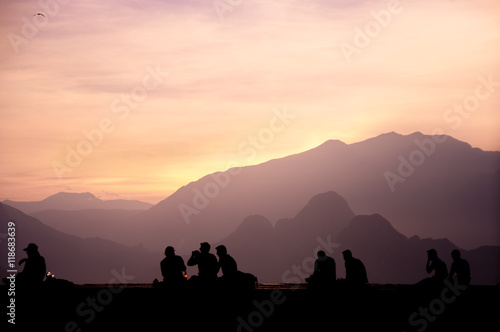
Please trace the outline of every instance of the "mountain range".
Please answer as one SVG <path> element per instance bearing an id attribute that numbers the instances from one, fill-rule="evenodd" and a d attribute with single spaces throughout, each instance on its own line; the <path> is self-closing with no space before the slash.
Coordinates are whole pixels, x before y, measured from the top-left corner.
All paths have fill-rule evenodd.
<path id="1" fill-rule="evenodd" d="M 256 165 L 230 169 L 208 175 L 181 188 L 159 203 L 151 207 L 146 203 L 135 205 L 130 201 L 102 201 L 90 193 L 75 194 L 59 193 L 39 202 L 6 202 L 3 209 L 11 209 L 10 203 L 20 209 L 8 212 L 24 221 L 26 242 L 29 237 L 43 241 L 45 231 L 52 238 L 64 238 L 64 243 L 72 243 L 113 257 L 96 261 L 107 267 L 112 261 L 124 262 L 127 251 L 133 257 L 157 257 L 143 260 L 152 264 L 150 270 L 132 260 L 130 265 L 147 279 L 158 273 L 155 259 L 161 260 L 161 253 L 167 245 L 173 245 L 179 254 L 187 258 L 192 250 L 198 249 L 200 242 L 208 241 L 214 245 L 224 243 L 238 261 L 242 269 L 256 274 L 265 281 L 303 280 L 302 264 L 311 267 L 317 248 L 331 249 L 341 275 L 343 267 L 340 251 L 348 247 L 362 259 L 368 258 L 366 264 L 371 272 L 370 281 L 411 283 L 426 276 L 418 262 L 425 261 L 425 250 L 434 247 L 448 259 L 450 250 L 459 246 L 470 259 L 480 283 L 497 283 L 499 279 L 497 264 L 500 235 L 500 152 L 483 151 L 448 136 L 431 136 L 418 133 L 407 135 L 387 133 L 359 143 L 349 144 L 332 140 L 308 151 Z M 53 244 L 51 254 L 58 258 L 58 244 Z M 33 224 L 44 232 L 33 231 Z M 89 241 L 93 241 L 98 245 L 89 247 Z"/>
<path id="2" fill-rule="evenodd" d="M 228 248 L 228 252 L 240 263 L 239 267 L 244 271 L 251 271 L 266 281 L 293 283 L 303 283 L 312 272 L 314 262 L 317 257 L 317 251 L 322 250 L 328 255 L 335 259 L 337 268 L 337 277 L 344 278 L 345 272 L 342 251 L 348 249 L 365 264 L 370 283 L 397 283 L 412 284 L 429 276 L 424 269 L 427 258 L 426 251 L 432 248 L 436 249 L 441 259 L 446 262 L 449 270 L 452 261 L 450 256 L 453 249 L 459 249 L 463 257 L 470 262 L 474 283 L 483 284 L 495 284 L 500 282 L 500 246 L 482 246 L 473 250 L 466 250 L 459 248 L 447 239 L 434 239 L 415 236 L 408 238 L 396 230 L 389 221 L 379 214 L 365 215 L 354 215 L 346 200 L 334 192 L 327 192 L 315 196 L 294 218 L 280 219 L 274 228 L 270 221 L 263 216 L 255 215 L 246 218 L 234 233 L 219 242 Z"/>
<path id="3" fill-rule="evenodd" d="M 26 213 L 31 213 L 50 209 L 63 210 L 102 209 L 144 210 L 146 210 L 152 206 L 152 204 L 140 201 L 119 199 L 113 200 L 103 200 L 90 193 L 73 193 L 61 192 L 45 198 L 41 201 L 21 202 L 8 200 L 4 200 L 3 203 L 21 210 Z"/>
<path id="4" fill-rule="evenodd" d="M 124 268 L 125 274 L 133 276 L 133 282 L 152 282 L 151 277 L 159 274 L 159 262 L 162 258 L 162 253 L 151 253 L 141 246 L 130 247 L 97 237 L 83 239 L 79 237 L 58 231 L 21 211 L 0 202 L 0 233 L 4 236 L 0 241 L 0 253 L 3 257 L 7 257 L 7 226 L 11 220 L 15 225 L 16 262 L 27 256 L 23 249 L 30 243 L 37 243 L 40 253 L 46 258 L 47 270 L 54 274 L 58 278 L 66 279 L 76 283 L 106 283 L 115 278 L 116 273 L 121 275 Z M 5 274 L 6 269 L 2 267 L 1 272 Z M 18 272 L 24 268 L 17 266 Z M 0 265 L 5 266 L 6 262 Z"/>
<path id="5" fill-rule="evenodd" d="M 327 192 L 313 197 L 294 218 L 280 219 L 274 227 L 266 217 L 255 215 L 246 217 L 233 233 L 211 247 L 224 244 L 237 262 L 240 270 L 252 273 L 258 277 L 260 282 L 303 283 L 312 272 L 317 251 L 322 250 L 335 259 L 337 266 L 337 277 L 345 277 L 341 252 L 349 248 L 356 257 L 363 261 L 367 269 L 370 283 L 414 283 L 426 277 L 425 269 L 426 249 L 435 248 L 449 267 L 451 263 L 450 252 L 458 247 L 446 239 L 422 239 L 417 236 L 408 238 L 394 229 L 390 222 L 379 214 L 355 216 L 345 199 L 334 192 Z M 149 251 L 142 246 L 130 247 L 96 237 L 84 239 L 58 231 L 8 205 L 0 204 L 0 215 L 1 233 L 6 232 L 7 223 L 12 220 L 16 225 L 16 252 L 18 261 L 26 254 L 21 250 L 30 242 L 37 243 L 47 262 L 48 270 L 60 277 L 78 283 L 106 283 L 123 274 L 134 277 L 127 282 L 150 282 L 155 278 L 161 278 L 159 268 L 163 253 Z M 500 280 L 500 246 L 483 246 L 472 250 L 460 249 L 463 257 L 470 262 L 474 284 L 497 284 Z M 7 241 L 1 241 L 0 254 L 7 256 Z M 189 252 L 177 252 L 187 261 Z M 188 268 L 189 276 L 197 272 L 195 268 Z"/>
<path id="6" fill-rule="evenodd" d="M 280 218 L 293 217 L 316 194 L 333 190 L 346 199 L 356 214 L 371 214 L 378 213 L 390 220 L 398 230 L 407 236 L 418 235 L 422 237 L 447 238 L 463 248 L 471 249 L 484 245 L 500 245 L 500 152 L 483 151 L 448 136 L 431 136 L 418 133 L 407 135 L 388 133 L 359 143 L 347 144 L 337 141 L 328 141 L 318 147 L 308 151 L 256 165 L 230 169 L 208 175 L 179 189 L 173 194 L 149 209 L 131 218 L 131 224 L 142 225 L 135 233 L 123 233 L 122 242 L 131 245 L 141 243 L 152 248 L 160 248 L 169 243 L 186 249 L 203 241 L 216 242 L 234 232 L 241 221 L 248 216 L 257 214 L 267 217 L 274 226 Z"/>

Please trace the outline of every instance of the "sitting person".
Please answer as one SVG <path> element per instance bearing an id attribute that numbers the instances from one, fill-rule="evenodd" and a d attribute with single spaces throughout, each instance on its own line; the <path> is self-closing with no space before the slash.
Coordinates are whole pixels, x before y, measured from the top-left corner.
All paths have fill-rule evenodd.
<path id="1" fill-rule="evenodd" d="M 224 245 L 220 245 L 216 247 L 216 253 L 219 258 L 219 262 L 218 263 L 219 267 L 222 271 L 223 276 L 226 277 L 234 277 L 236 274 L 238 270 L 237 269 L 237 264 L 233 257 L 232 257 L 227 253 L 227 249 Z"/>
<path id="2" fill-rule="evenodd" d="M 441 286 L 443 281 L 448 277 L 448 272 L 447 268 L 446 263 L 439 258 L 435 249 L 428 249 L 427 252 L 428 260 L 427 258 L 426 269 L 427 273 L 432 273 L 434 270 L 434 274 L 432 277 L 421 280 L 417 285 L 422 286 L 428 289 L 432 289 L 437 288 Z"/>
<path id="3" fill-rule="evenodd" d="M 219 258 L 219 267 L 223 274 L 218 280 L 218 286 L 223 288 L 232 290 L 236 289 L 243 290 L 250 290 L 255 289 L 257 281 L 256 277 L 249 273 L 244 273 L 238 270 L 236 260 L 227 253 L 227 249 L 224 245 L 220 245 L 216 247 L 216 253 Z"/>
<path id="4" fill-rule="evenodd" d="M 365 267 L 361 260 L 353 257 L 350 250 L 346 250 L 342 252 L 345 263 L 346 276 L 345 281 L 350 284 L 355 285 L 360 285 L 368 283 L 367 275 Z"/>
<path id="5" fill-rule="evenodd" d="M 188 266 L 198 266 L 198 276 L 191 276 L 189 283 L 194 287 L 202 285 L 203 286 L 207 286 L 213 283 L 217 280 L 217 274 L 220 268 L 218 264 L 217 259 L 214 255 L 209 252 L 211 247 L 207 242 L 200 243 L 200 251 L 196 250 L 192 252 L 192 255 L 189 259 L 187 263 Z"/>
<path id="6" fill-rule="evenodd" d="M 335 260 L 331 257 L 327 256 L 324 251 L 318 251 L 317 255 L 318 257 L 315 262 L 313 274 L 308 278 L 306 278 L 306 282 L 311 286 L 322 285 L 332 285 L 336 280 L 336 265 Z"/>
<path id="7" fill-rule="evenodd" d="M 182 258 L 175 254 L 175 250 L 172 246 L 168 246 L 165 250 L 165 258 L 161 261 L 160 265 L 163 278 L 163 286 L 170 288 L 174 288 L 181 289 L 185 287 L 185 275 L 186 267 Z"/>
<path id="8" fill-rule="evenodd" d="M 469 285 L 471 280 L 469 263 L 464 259 L 462 258 L 459 250 L 456 249 L 451 252 L 451 254 L 453 261 L 450 269 L 449 278 L 450 282 L 454 278 L 456 273 L 457 284 L 461 285 Z"/>
<path id="9" fill-rule="evenodd" d="M 28 257 L 20 260 L 19 265 L 25 264 L 23 271 L 18 273 L 16 276 L 16 282 L 21 288 L 37 287 L 41 286 L 46 275 L 46 265 L 44 257 L 40 255 L 37 244 L 31 243 L 24 250 L 27 254 Z"/>

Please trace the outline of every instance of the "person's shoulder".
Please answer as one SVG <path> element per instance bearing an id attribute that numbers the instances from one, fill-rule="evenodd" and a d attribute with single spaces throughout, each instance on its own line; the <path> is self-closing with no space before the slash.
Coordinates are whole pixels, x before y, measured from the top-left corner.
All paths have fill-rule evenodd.
<path id="1" fill-rule="evenodd" d="M 184 259 L 180 256 L 176 256 L 176 259 L 180 262 L 184 263 Z"/>

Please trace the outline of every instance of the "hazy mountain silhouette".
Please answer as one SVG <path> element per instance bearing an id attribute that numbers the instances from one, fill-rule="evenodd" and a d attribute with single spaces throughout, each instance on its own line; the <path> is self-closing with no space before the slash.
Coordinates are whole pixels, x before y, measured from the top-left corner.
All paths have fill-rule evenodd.
<path id="1" fill-rule="evenodd" d="M 113 200 L 102 200 L 90 193 L 71 193 L 61 192 L 48 197 L 41 201 L 27 202 L 20 202 L 8 200 L 3 201 L 3 203 L 16 208 L 28 214 L 39 211 L 51 209 L 64 210 L 100 209 L 113 209 L 136 210 L 145 210 L 153 206 L 151 204 L 135 200 L 125 200 L 121 199 Z"/>
<path id="2" fill-rule="evenodd" d="M 368 272 L 369 281 L 375 283 L 415 283 L 428 276 L 425 271 L 426 251 L 431 248 L 435 249 L 450 268 L 452 259 L 449 253 L 458 247 L 446 239 L 421 239 L 417 236 L 408 238 L 397 231 L 388 220 L 378 214 L 353 216 L 345 200 L 336 193 L 328 192 L 316 196 L 299 212 L 295 218 L 280 220 L 274 228 L 269 220 L 261 216 L 256 215 L 246 218 L 236 231 L 222 241 L 242 268 L 257 275 L 261 281 L 276 282 L 304 282 L 304 277 L 312 273 L 312 267 L 318 250 L 322 250 L 335 259 L 337 266 L 337 277 L 345 277 L 344 261 L 341 252 L 346 249 L 350 249 L 355 257 L 360 258 L 364 263 Z M 500 247 L 488 246 L 469 251 L 461 249 L 462 257 L 468 260 L 473 270 L 473 284 L 497 284 L 500 280 Z M 290 228 L 283 227 L 281 223 L 290 223 Z M 307 224 L 302 223 L 308 220 Z"/>
<path id="3" fill-rule="evenodd" d="M 354 215 L 346 201 L 335 192 L 327 192 L 313 197 L 309 202 L 294 218 L 280 219 L 274 228 L 268 219 L 259 215 L 255 215 L 245 218 L 237 230 L 219 243 L 226 245 L 232 256 L 241 261 L 241 268 L 258 275 L 260 280 L 281 282 L 282 274 L 293 265 L 303 263 L 296 258 L 312 256 L 315 248 L 318 244 L 316 237 L 322 237 L 324 241 L 335 238 L 342 229 L 346 227 Z"/>
<path id="4" fill-rule="evenodd" d="M 129 219 L 142 211 L 138 210 L 95 209 L 77 210 L 54 210 L 50 209 L 31 213 L 28 214 L 41 221 L 45 224 L 57 230 L 84 238 L 89 237 L 100 237 L 120 243 L 126 243 L 128 239 L 124 239 L 120 230 L 134 227 L 131 225 Z"/>
<path id="5" fill-rule="evenodd" d="M 434 247 L 449 267 L 451 263 L 450 251 L 458 247 L 446 239 L 421 239 L 417 236 L 408 238 L 396 231 L 387 220 L 378 214 L 354 216 L 346 200 L 333 191 L 314 196 L 299 212 L 294 218 L 280 219 L 274 227 L 267 217 L 252 215 L 244 219 L 234 232 L 220 242 L 226 246 L 230 255 L 236 259 L 240 270 L 256 275 L 261 282 L 284 282 L 301 283 L 311 273 L 317 250 L 324 250 L 337 261 L 337 277 L 345 277 L 341 250 L 351 249 L 355 257 L 361 258 L 367 269 L 370 282 L 389 283 L 414 283 L 427 276 L 425 272 L 426 250 Z M 151 253 L 141 247 L 129 247 L 98 238 L 82 239 L 56 230 L 14 208 L 0 203 L 0 225 L 4 234 L 8 220 L 16 221 L 17 261 L 25 255 L 22 249 L 30 242 L 36 242 L 47 261 L 48 269 L 59 277 L 79 283 L 106 283 L 113 278 L 112 269 L 119 271 L 124 267 L 128 275 L 136 276 L 133 282 L 150 282 L 159 275 L 159 263 L 163 252 Z M 470 251 L 462 250 L 462 256 L 469 261 L 472 271 L 473 284 L 497 284 L 500 280 L 500 247 L 485 246 Z M 0 254 L 7 255 L 6 241 L 1 241 Z M 177 250 L 186 260 L 189 256 L 188 250 Z M 193 245 L 188 248 L 192 250 L 199 248 Z M 164 246 L 172 244 L 165 240 Z M 211 243 L 215 246 L 220 243 Z"/>
<path id="6" fill-rule="evenodd" d="M 463 247 L 474 248 L 481 245 L 500 244 L 500 204 L 500 152 L 483 151 L 448 136 L 445 142 L 435 143 L 439 137 L 416 133 L 409 135 L 389 133 L 359 143 L 347 144 L 337 141 L 329 141 L 309 151 L 256 165 L 210 174 L 179 189 L 173 194 L 150 209 L 133 218 L 142 228 L 129 237 L 128 244 L 137 244 L 148 238 L 147 246 L 160 249 L 166 239 L 186 249 L 203 241 L 216 242 L 235 231 L 237 226 L 246 216 L 258 214 L 267 217 L 274 225 L 279 218 L 295 216 L 311 197 L 321 192 L 334 191 L 346 198 L 354 211 L 358 214 L 380 213 L 392 221 L 398 230 L 408 236 L 416 235 L 437 238 L 446 237 Z M 385 177 L 386 171 L 398 176 L 404 181 L 393 184 L 394 193 Z M 416 164 L 411 172 L 400 164 L 413 160 Z"/>
<path id="7" fill-rule="evenodd" d="M 57 278 L 67 279 L 76 283 L 106 283 L 114 278 L 113 270 L 117 270 L 120 275 L 124 267 L 127 275 L 135 276 L 133 282 L 151 282 L 151 276 L 158 274 L 158 263 L 162 256 L 161 253 L 150 253 L 142 247 L 129 247 L 96 237 L 84 239 L 58 231 L 44 224 L 38 220 L 25 214 L 21 211 L 0 202 L 0 233 L 7 233 L 7 223 L 12 220 L 16 223 L 16 263 L 27 254 L 22 250 L 32 241 L 39 246 L 40 253 L 46 258 L 47 270 L 55 274 Z M 7 258 L 7 241 L 2 240 L 0 244 L 0 255 Z"/>

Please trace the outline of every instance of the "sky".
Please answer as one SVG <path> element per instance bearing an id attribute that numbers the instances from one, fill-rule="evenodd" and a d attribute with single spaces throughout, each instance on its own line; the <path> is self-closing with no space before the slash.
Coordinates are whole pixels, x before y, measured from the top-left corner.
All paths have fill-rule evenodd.
<path id="1" fill-rule="evenodd" d="M 103 199 L 137 199 L 155 204 L 190 182 L 216 171 L 224 171 L 233 166 L 250 165 L 312 149 L 330 138 L 352 144 L 391 131 L 406 135 L 418 131 L 425 134 L 444 133 L 484 150 L 500 151 L 500 2 L 496 0 L 403 0 L 399 1 L 311 0 L 175 0 L 88 0 L 0 1 L 0 200 L 35 201 L 59 192 L 90 192 Z"/>

